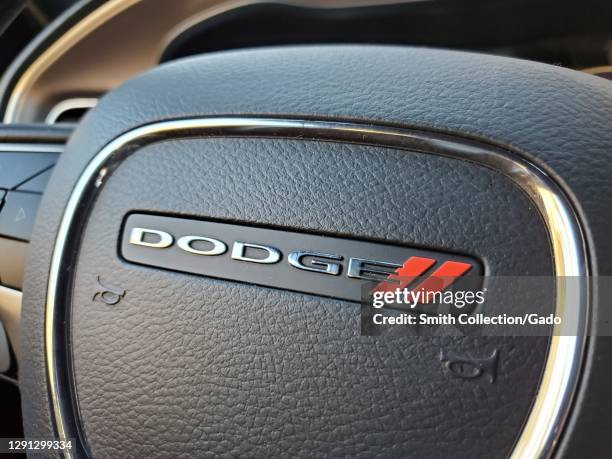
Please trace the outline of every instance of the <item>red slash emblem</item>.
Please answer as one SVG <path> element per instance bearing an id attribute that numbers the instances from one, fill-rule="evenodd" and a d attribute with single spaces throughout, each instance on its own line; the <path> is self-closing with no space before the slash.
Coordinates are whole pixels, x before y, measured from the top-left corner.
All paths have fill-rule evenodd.
<path id="1" fill-rule="evenodd" d="M 411 285 L 418 277 L 422 275 L 437 262 L 433 259 L 414 256 L 405 261 L 403 265 L 376 286 L 373 292 L 379 292 L 394 291 L 398 289 L 404 289 Z M 446 261 L 427 278 L 417 285 L 413 290 L 432 293 L 444 291 L 472 268 L 472 264 L 468 263 L 453 261 Z"/>

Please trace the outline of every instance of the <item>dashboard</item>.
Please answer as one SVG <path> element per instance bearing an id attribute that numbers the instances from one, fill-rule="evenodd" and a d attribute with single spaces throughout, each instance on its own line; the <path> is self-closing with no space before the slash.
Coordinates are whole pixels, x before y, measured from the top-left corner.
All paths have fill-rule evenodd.
<path id="1" fill-rule="evenodd" d="M 406 45 L 466 50 L 532 60 L 588 72 L 609 78 L 612 62 L 611 3 L 604 0 L 591 0 L 579 3 L 570 1 L 437 0 L 399 1 L 369 0 L 291 0 L 277 1 L 227 0 L 185 0 L 170 2 L 163 0 L 111 0 L 103 3 L 93 1 L 69 8 L 28 45 L 28 50 L 5 71 L 0 87 L 0 105 L 5 123 L 56 122 L 75 122 L 107 92 L 132 77 L 159 64 L 197 54 L 265 46 L 336 43 Z"/>

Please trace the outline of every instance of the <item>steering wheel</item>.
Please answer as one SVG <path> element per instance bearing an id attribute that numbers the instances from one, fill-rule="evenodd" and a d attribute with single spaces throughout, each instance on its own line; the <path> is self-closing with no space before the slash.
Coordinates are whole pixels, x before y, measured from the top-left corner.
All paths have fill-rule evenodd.
<path id="1" fill-rule="evenodd" d="M 108 93 L 77 127 L 54 170 L 38 212 L 24 284 L 20 373 L 26 436 L 74 441 L 69 456 L 354 456 L 547 457 L 554 452 L 604 451 L 607 425 L 588 420 L 609 417 L 610 399 L 606 394 L 612 351 L 605 329 L 611 318 L 609 289 L 599 280 L 612 273 L 611 201 L 612 187 L 612 86 L 608 81 L 566 69 L 506 58 L 441 50 L 377 46 L 303 46 L 226 52 L 179 60 L 151 70 Z M 514 313 L 550 312 L 564 320 L 564 333 L 553 327 L 545 336 L 438 335 L 434 336 L 370 336 L 362 331 L 362 287 L 385 267 L 403 267 L 413 256 L 426 261 L 417 276 L 445 267 L 447 275 L 462 277 L 464 268 L 488 280 L 508 276 L 554 279 L 554 288 L 537 308 L 529 295 L 521 296 Z M 568 279 L 575 279 L 579 288 L 563 288 Z M 484 303 L 486 311 L 509 312 Z"/>

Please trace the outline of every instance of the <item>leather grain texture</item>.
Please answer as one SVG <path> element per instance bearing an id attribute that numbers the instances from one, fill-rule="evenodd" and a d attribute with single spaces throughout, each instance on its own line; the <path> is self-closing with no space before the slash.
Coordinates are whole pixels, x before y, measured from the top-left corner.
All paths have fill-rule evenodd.
<path id="1" fill-rule="evenodd" d="M 156 69 L 111 92 L 85 118 L 57 167 L 40 211 L 33 246 L 36 259 L 31 260 L 25 286 L 22 377 L 27 434 L 49 435 L 50 417 L 44 366 L 43 318 L 46 281 L 53 239 L 68 195 L 83 168 L 95 152 L 119 134 L 137 126 L 157 120 L 180 117 L 233 114 L 287 116 L 371 121 L 432 129 L 492 142 L 529 157 L 563 183 L 585 224 L 593 273 L 612 274 L 612 245 L 608 223 L 612 202 L 601 197 L 612 193 L 612 85 L 605 80 L 564 69 L 518 60 L 446 51 L 387 47 L 303 47 L 225 53 L 179 61 Z M 610 342 L 592 339 L 587 363 L 588 381 L 604 369 L 592 365 L 596 360 L 611 361 Z M 589 400 L 589 392 L 584 388 L 579 399 L 595 413 L 610 413 L 610 399 Z M 531 360 L 535 348 L 524 341 L 515 342 L 517 361 L 528 362 L 527 368 L 534 369 L 539 364 Z M 580 411 L 577 418 L 597 438 L 609 438 L 609 426 L 580 418 Z M 462 437 L 463 430 L 451 433 L 464 441 L 467 451 L 478 440 L 486 441 L 489 430 Z M 594 304 L 593 321 L 609 320 L 611 312 Z M 432 438 L 444 442 L 448 433 L 431 427 Z M 316 300 L 303 298 L 314 307 L 324 308 Z M 490 405 L 478 418 L 490 416 Z M 141 418 L 140 426 L 157 420 Z M 430 426 L 435 426 L 441 419 L 432 417 Z M 513 402 L 502 398 L 502 408 Z M 273 208 L 264 200 L 261 208 Z M 423 394 L 437 395 L 434 390 Z"/>
<path id="2" fill-rule="evenodd" d="M 424 457 L 458 455 L 462 457 L 506 457 L 516 439 L 536 391 L 547 346 L 547 338 L 377 338 L 360 336 L 360 305 L 347 302 L 136 266 L 118 259 L 117 248 L 122 221 L 133 210 L 284 227 L 302 231 L 459 251 L 483 260 L 490 274 L 552 274 L 549 241 L 542 222 L 524 194 L 500 174 L 464 161 L 372 147 L 294 140 L 211 139 L 161 142 L 133 153 L 110 177 L 90 214 L 77 262 L 73 296 L 72 349 L 80 411 L 93 457 L 112 457 L 130 453 L 154 457 L 208 455 L 277 456 Z M 501 366 L 495 382 L 462 380 L 445 371 L 440 361 L 441 351 L 486 358 L 497 348 Z M 104 283 L 127 290 L 125 298 L 115 308 L 91 300 L 98 275 Z M 247 229 L 242 237 L 250 242 Z"/>

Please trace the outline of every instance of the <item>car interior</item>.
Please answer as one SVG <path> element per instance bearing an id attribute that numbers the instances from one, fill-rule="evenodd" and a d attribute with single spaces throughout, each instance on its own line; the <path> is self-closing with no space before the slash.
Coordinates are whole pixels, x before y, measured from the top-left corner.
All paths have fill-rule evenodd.
<path id="1" fill-rule="evenodd" d="M 221 457 L 612 458 L 612 49 L 612 4 L 611 0 L 76 0 L 2 0 L 0 10 L 0 455 L 10 457 Z"/>

